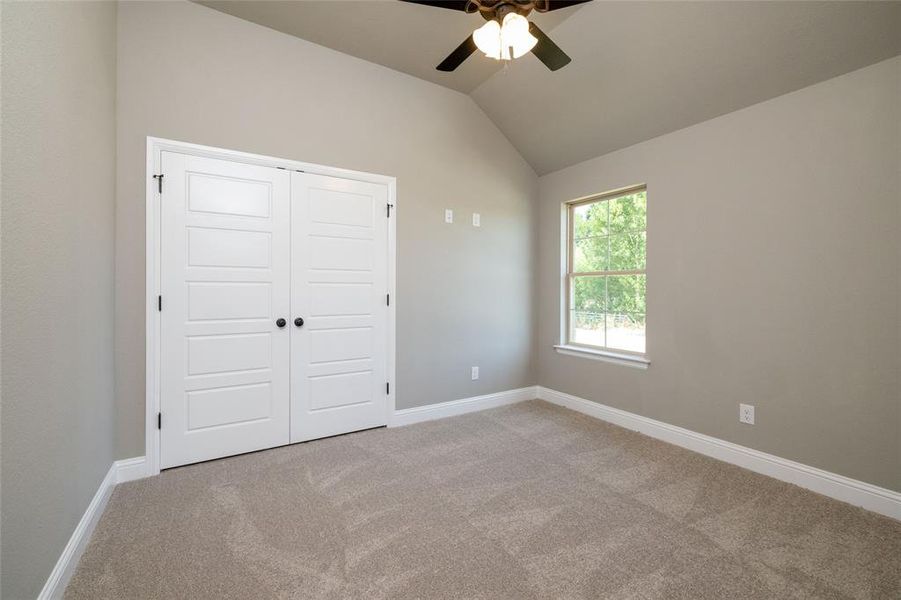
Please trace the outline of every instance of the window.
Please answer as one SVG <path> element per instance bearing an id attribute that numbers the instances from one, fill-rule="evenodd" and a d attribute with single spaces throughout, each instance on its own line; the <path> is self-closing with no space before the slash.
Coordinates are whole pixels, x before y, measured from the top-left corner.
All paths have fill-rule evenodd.
<path id="1" fill-rule="evenodd" d="M 643 355 L 646 349 L 646 189 L 642 186 L 573 202 L 567 205 L 568 230 L 566 272 L 566 345 L 587 347 L 591 349 Z"/>

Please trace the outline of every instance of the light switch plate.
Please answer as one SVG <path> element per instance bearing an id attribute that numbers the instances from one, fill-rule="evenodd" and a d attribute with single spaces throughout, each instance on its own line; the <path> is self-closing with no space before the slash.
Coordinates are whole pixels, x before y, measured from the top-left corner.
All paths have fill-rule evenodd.
<path id="1" fill-rule="evenodd" d="M 480 214 L 478 213 L 473 213 L 472 218 L 472 225 L 475 227 L 480 227 Z"/>
<path id="2" fill-rule="evenodd" d="M 471 376 L 472 380 L 478 380 L 479 378 L 479 367 L 477 366 L 473 366 Z"/>
<path id="3" fill-rule="evenodd" d="M 453 210 L 451 209 L 446 209 L 445 212 L 445 223 L 449 224 L 453 223 Z"/>

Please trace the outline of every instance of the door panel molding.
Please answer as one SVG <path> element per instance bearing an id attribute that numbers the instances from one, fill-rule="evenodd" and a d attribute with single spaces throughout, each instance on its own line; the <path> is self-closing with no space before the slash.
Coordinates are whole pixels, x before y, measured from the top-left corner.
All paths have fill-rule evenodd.
<path id="1" fill-rule="evenodd" d="M 387 302 L 387 209 L 387 185 L 355 181 L 318 174 L 293 173 L 291 180 L 291 294 L 292 316 L 304 318 L 304 326 L 291 331 L 291 443 L 299 442 L 388 424 L 390 412 L 385 399 L 387 378 L 385 360 Z M 319 297 L 322 289 L 341 290 L 344 296 Z M 356 298 L 346 296 L 348 290 L 356 292 Z M 347 362 L 355 363 L 355 368 L 347 369 Z"/>
<path id="2" fill-rule="evenodd" d="M 164 151 L 161 162 L 170 189 L 164 190 L 161 227 L 162 250 L 161 295 L 167 299 L 161 318 L 160 404 L 162 415 L 160 468 L 168 468 L 287 444 L 290 438 L 289 332 L 275 323 L 290 311 L 290 175 L 286 170 Z M 234 286 L 234 279 L 261 285 L 266 295 L 258 305 L 231 303 L 224 294 L 191 294 L 192 286 Z M 191 319 L 191 311 L 214 316 L 221 306 L 230 305 L 231 318 Z M 215 177 L 219 183 L 215 190 L 194 186 L 193 180 Z M 243 204 L 266 207 L 264 220 Z M 198 213 L 192 207 L 197 192 L 205 210 Z M 217 216 L 230 213 L 226 220 Z"/>
<path id="3" fill-rule="evenodd" d="M 388 422 L 395 409 L 396 297 L 396 178 L 388 176 L 148 136 L 146 142 L 145 216 L 146 238 L 145 285 L 145 369 L 146 377 L 145 400 L 145 453 L 147 475 L 157 475 L 160 470 L 160 430 L 157 426 L 160 409 L 161 317 L 159 306 L 166 310 L 165 298 L 161 298 L 161 248 L 162 204 L 175 181 L 166 178 L 162 169 L 162 152 L 178 153 L 192 157 L 225 160 L 248 165 L 275 168 L 386 186 L 386 203 L 392 206 L 387 223 L 387 254 L 385 294 L 391 294 L 386 316 L 387 351 L 385 357 L 385 377 L 389 383 L 384 422 Z M 245 270 L 251 270 L 265 261 L 252 234 L 258 228 L 251 221 L 267 219 L 273 208 L 256 196 L 234 199 L 218 212 L 210 211 L 207 194 L 220 186 L 221 182 L 208 179 L 197 183 L 201 192 L 191 210 L 207 224 L 231 230 L 235 219 L 243 221 L 241 229 L 249 234 L 238 241 L 247 242 L 250 251 L 256 251 Z M 367 264 L 350 241 L 360 237 L 361 229 L 366 227 L 369 215 L 359 210 L 335 219 L 334 207 L 323 204 L 329 193 L 317 193 L 314 206 L 315 220 L 324 220 L 322 233 L 328 235 L 333 245 L 340 246 L 341 239 L 350 239 L 343 249 L 350 261 L 356 260 L 364 270 Z M 238 330 L 254 331 L 253 319 L 235 319 L 224 306 L 224 314 L 197 314 L 196 331 L 214 333 L 219 323 L 232 322 Z M 349 271 L 337 274 L 323 270 L 320 282 L 337 285 L 365 283 L 365 271 Z M 348 328 L 355 327 L 363 315 L 352 313 L 358 301 L 346 295 L 338 300 L 348 311 L 335 318 Z M 232 284 L 237 287 L 255 281 L 220 270 L 216 277 L 217 285 Z M 261 304 L 260 296 L 247 295 L 233 297 L 233 310 Z M 229 374 L 228 384 L 234 386 L 253 385 L 253 372 Z M 365 361 L 352 360 L 326 372 L 339 374 L 356 372 Z M 372 220 L 383 217 L 380 207 L 373 205 Z M 318 376 L 327 371 L 318 368 L 310 371 L 311 376 Z M 285 315 L 292 333 L 294 315 Z M 360 198 L 346 197 L 348 204 L 360 203 Z M 216 272 L 217 266 L 203 266 L 204 270 Z M 241 398 L 235 398 L 237 411 Z M 190 214 L 186 222 L 193 224 Z M 215 261 L 215 256 L 203 258 Z M 161 180 L 153 176 L 164 175 Z M 166 427 L 165 414 L 162 426 Z"/>

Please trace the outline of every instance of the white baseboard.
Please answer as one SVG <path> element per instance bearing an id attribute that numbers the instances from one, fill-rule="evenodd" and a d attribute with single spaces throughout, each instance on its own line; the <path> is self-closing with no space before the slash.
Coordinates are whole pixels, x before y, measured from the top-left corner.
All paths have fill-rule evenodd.
<path id="1" fill-rule="evenodd" d="M 114 463 L 108 471 L 82 517 L 77 525 L 39 595 L 37 600 L 48 600 L 61 598 L 96 525 L 105 509 L 107 502 L 116 483 L 117 469 Z"/>
<path id="2" fill-rule="evenodd" d="M 144 456 L 127 459 L 119 460 L 114 463 L 117 472 L 116 483 L 122 483 L 144 478 L 148 476 L 147 469 L 147 464 Z"/>
<path id="3" fill-rule="evenodd" d="M 38 597 L 38 600 L 55 600 L 61 598 L 71 578 L 96 526 L 100 519 L 116 484 L 146 477 L 146 463 L 143 456 L 129 459 L 115 461 L 111 466 L 72 534 Z"/>
<path id="4" fill-rule="evenodd" d="M 538 386 L 538 398 L 688 449 L 815 492 L 901 521 L 901 493 L 836 474 L 659 421 L 583 399 L 579 397 Z"/>
<path id="5" fill-rule="evenodd" d="M 528 387 L 511 390 L 424 406 L 405 409 L 395 411 L 389 424 L 390 427 L 408 425 L 431 420 L 444 418 L 506 405 L 538 398 L 537 386 Z"/>

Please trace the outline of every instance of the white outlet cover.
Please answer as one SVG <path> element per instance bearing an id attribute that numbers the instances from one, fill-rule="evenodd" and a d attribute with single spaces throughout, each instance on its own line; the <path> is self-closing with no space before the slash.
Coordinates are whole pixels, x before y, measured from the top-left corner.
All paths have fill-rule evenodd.
<path id="1" fill-rule="evenodd" d="M 478 213 L 473 213 L 472 218 L 472 225 L 475 227 L 480 227 L 480 214 Z"/>
<path id="2" fill-rule="evenodd" d="M 472 375 L 472 380 L 478 380 L 479 378 L 479 367 L 477 366 L 473 366 L 471 371 Z"/>
<path id="3" fill-rule="evenodd" d="M 445 212 L 445 223 L 449 224 L 453 223 L 453 210 L 451 209 L 446 209 Z"/>
<path id="4" fill-rule="evenodd" d="M 752 405 L 740 404 L 739 417 L 740 422 L 753 425 L 755 422 L 755 407 Z"/>

